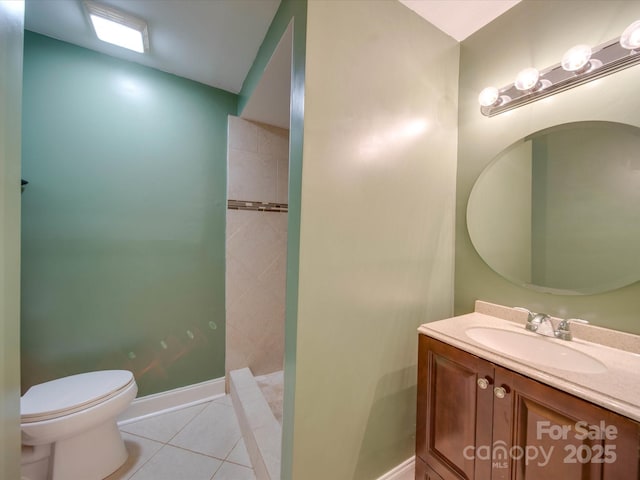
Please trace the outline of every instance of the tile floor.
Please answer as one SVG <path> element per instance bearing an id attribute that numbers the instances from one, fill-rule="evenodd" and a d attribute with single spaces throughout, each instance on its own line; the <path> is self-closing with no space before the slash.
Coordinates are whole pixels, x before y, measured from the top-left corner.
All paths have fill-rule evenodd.
<path id="1" fill-rule="evenodd" d="M 269 374 L 255 377 L 255 381 L 256 381 L 272 411 L 277 421 L 282 425 L 283 409 L 283 387 L 284 379 L 282 370 Z"/>
<path id="2" fill-rule="evenodd" d="M 232 404 L 228 395 L 206 403 L 159 415 L 122 426 L 121 432 L 130 455 L 128 461 L 119 469 L 105 480 L 254 480 L 255 476 L 248 456 Z"/>

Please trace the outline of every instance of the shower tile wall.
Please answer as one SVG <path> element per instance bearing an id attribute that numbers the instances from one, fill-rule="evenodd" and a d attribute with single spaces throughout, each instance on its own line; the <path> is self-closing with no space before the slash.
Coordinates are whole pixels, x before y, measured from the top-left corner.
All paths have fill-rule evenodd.
<path id="1" fill-rule="evenodd" d="M 287 222 L 287 213 L 227 209 L 226 234 L 226 372 L 248 366 L 255 375 L 262 375 L 283 369 Z M 288 148 L 289 138 L 287 130 L 244 120 L 238 117 L 229 116 L 228 179 L 228 199 L 253 202 L 266 202 L 286 204 L 288 200 Z"/>

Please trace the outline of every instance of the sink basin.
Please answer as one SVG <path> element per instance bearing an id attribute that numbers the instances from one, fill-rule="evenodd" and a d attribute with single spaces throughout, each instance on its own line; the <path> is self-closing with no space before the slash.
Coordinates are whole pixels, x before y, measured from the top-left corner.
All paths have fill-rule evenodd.
<path id="1" fill-rule="evenodd" d="M 539 365 L 579 373 L 603 373 L 607 371 L 607 367 L 597 359 L 584 353 L 541 336 L 534 336 L 509 330 L 484 327 L 472 327 L 465 331 L 466 335 L 473 340 L 495 351 L 530 363 L 534 365 Z"/>

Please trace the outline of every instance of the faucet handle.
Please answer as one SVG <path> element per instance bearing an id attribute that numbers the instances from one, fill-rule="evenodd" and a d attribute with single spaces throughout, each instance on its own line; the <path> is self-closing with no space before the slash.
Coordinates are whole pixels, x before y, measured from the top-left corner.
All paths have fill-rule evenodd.
<path id="1" fill-rule="evenodd" d="M 552 334 L 552 325 L 550 328 L 545 322 L 550 318 L 548 314 L 542 313 L 538 313 L 534 312 L 522 307 L 515 307 L 513 308 L 528 313 L 527 324 L 526 322 L 525 328 L 530 331 L 540 333 L 545 335 L 549 335 L 550 331 L 548 330 L 551 329 Z M 539 332 L 538 331 L 541 326 L 544 326 L 545 333 Z"/>
<path id="2" fill-rule="evenodd" d="M 556 333 L 556 337 L 565 340 L 572 340 L 572 334 L 570 330 L 570 323 L 590 324 L 587 320 L 574 318 L 565 319 L 561 320 L 558 326 Z"/>
<path id="3" fill-rule="evenodd" d="M 573 318 L 568 318 L 570 319 L 565 319 L 561 320 L 558 326 L 559 331 L 560 330 L 568 330 L 571 323 L 589 324 L 589 321 L 583 319 Z"/>
<path id="4" fill-rule="evenodd" d="M 515 310 L 521 311 L 527 313 L 528 317 L 527 318 L 527 324 L 531 324 L 531 322 L 536 315 L 538 315 L 534 312 L 524 307 L 521 307 L 517 306 L 512 308 Z"/>

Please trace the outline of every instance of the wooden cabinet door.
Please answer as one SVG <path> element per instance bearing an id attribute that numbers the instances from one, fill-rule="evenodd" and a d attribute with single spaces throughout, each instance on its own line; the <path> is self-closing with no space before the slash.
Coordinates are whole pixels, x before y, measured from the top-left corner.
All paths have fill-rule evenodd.
<path id="1" fill-rule="evenodd" d="M 443 480 L 435 471 L 428 466 L 426 464 L 420 457 L 416 457 L 416 461 L 415 480 Z"/>
<path id="2" fill-rule="evenodd" d="M 491 454 L 492 467 L 491 474 L 487 479 L 496 480 L 511 480 L 513 464 L 510 460 L 512 442 L 513 420 L 513 408 L 515 397 L 512 385 L 513 385 L 512 372 L 498 367 L 494 367 L 493 408 Z"/>
<path id="3" fill-rule="evenodd" d="M 501 367 L 429 337 L 419 335 L 417 432 L 416 441 L 416 480 L 640 480 L 640 424 L 581 399 Z"/>
<path id="4" fill-rule="evenodd" d="M 491 364 L 472 355 L 422 335 L 419 344 L 418 402 L 417 421 L 417 454 L 442 480 L 477 479 L 490 479 L 491 465 L 490 460 L 480 460 L 475 453 L 476 444 L 490 445 L 491 438 L 492 399 L 493 369 Z M 486 380 L 486 388 L 479 388 L 478 379 Z"/>
<path id="5" fill-rule="evenodd" d="M 502 439 L 507 432 L 507 424 L 511 423 L 511 440 L 509 448 L 509 473 L 508 477 L 496 476 L 496 468 L 492 479 L 507 478 L 518 480 L 633 480 L 639 479 L 638 462 L 639 431 L 637 423 L 593 404 L 500 367 L 495 367 L 496 385 L 503 383 L 509 387 L 508 398 L 494 400 L 494 443 L 496 431 L 500 433 Z"/>

